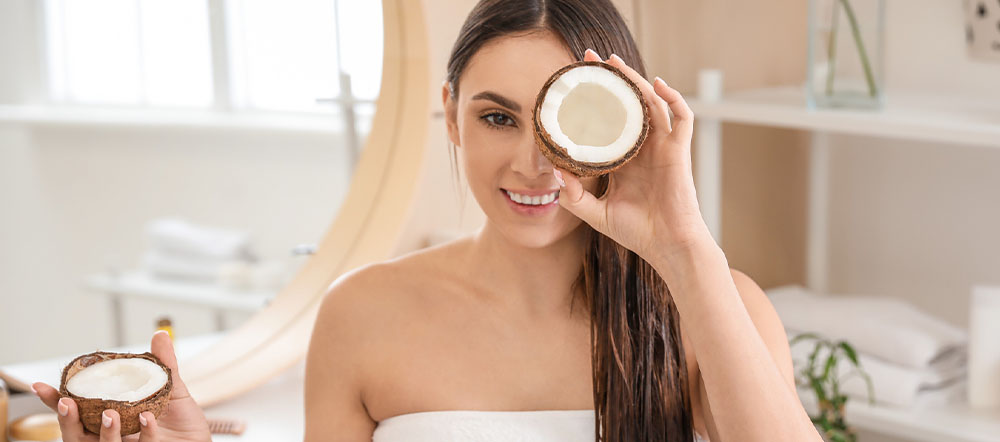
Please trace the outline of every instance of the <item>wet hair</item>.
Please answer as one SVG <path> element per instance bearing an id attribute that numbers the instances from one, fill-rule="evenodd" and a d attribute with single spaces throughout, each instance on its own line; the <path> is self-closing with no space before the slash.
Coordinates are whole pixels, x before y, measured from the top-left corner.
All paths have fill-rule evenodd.
<path id="1" fill-rule="evenodd" d="M 667 285 L 647 261 L 589 226 L 581 272 L 573 284 L 574 302 L 580 293 L 591 317 L 591 344 L 596 441 L 616 442 L 658 441 L 680 442 L 694 440 L 686 364 L 678 313 Z M 626 23 L 610 0 L 482 0 L 470 12 L 452 49 L 447 68 L 447 81 L 452 99 L 457 101 L 462 73 L 475 53 L 486 43 L 503 36 L 549 30 L 561 38 L 576 60 L 583 60 L 585 49 L 590 48 L 605 57 L 616 54 L 641 75 L 646 76 L 644 64 Z M 609 175 L 598 179 L 597 196 L 607 191 Z M 454 146 L 450 143 L 453 173 L 458 169 Z"/>

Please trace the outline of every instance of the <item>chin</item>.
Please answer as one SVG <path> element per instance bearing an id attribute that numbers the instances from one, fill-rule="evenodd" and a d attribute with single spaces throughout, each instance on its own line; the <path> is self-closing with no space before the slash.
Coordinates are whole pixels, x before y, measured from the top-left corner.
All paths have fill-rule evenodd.
<path id="1" fill-rule="evenodd" d="M 575 222 L 568 224 L 564 218 L 565 214 L 560 214 L 551 218 L 549 222 L 540 222 L 530 223 L 526 222 L 518 223 L 509 222 L 510 217 L 505 217 L 503 221 L 497 222 L 495 219 L 491 221 L 506 238 L 510 242 L 525 248 L 541 248 L 550 246 L 564 239 L 576 230 L 582 222 L 574 217 Z"/>

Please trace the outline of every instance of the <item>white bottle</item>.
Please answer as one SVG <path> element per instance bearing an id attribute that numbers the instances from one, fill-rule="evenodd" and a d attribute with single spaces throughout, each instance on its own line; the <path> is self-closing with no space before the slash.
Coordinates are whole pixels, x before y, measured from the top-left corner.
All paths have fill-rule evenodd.
<path id="1" fill-rule="evenodd" d="M 970 406 L 974 408 L 988 408 L 1000 406 L 1000 338 L 1000 286 L 973 286 L 970 300 L 968 388 L 968 398 Z"/>

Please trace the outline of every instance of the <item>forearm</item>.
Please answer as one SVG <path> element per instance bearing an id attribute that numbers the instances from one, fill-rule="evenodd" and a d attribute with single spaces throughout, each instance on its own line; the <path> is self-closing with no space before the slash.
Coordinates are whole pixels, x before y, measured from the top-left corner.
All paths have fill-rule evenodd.
<path id="1" fill-rule="evenodd" d="M 694 349 L 705 385 L 716 427 L 722 441 L 780 441 L 797 442 L 821 440 L 792 387 L 786 381 L 757 330 L 734 283 L 725 254 L 713 241 L 704 241 L 699 245 L 690 247 L 651 264 L 668 284 L 686 333 Z"/>

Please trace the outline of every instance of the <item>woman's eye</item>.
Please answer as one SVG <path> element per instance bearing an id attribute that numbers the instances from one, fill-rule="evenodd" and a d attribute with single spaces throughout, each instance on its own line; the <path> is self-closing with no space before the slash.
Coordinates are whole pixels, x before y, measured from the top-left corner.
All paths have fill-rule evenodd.
<path id="1" fill-rule="evenodd" d="M 501 130 L 508 126 L 512 126 L 513 124 L 509 125 L 505 123 L 513 123 L 513 119 L 507 115 L 503 113 L 498 112 L 494 112 L 482 116 L 481 118 L 487 122 L 487 126 L 496 129 Z"/>

